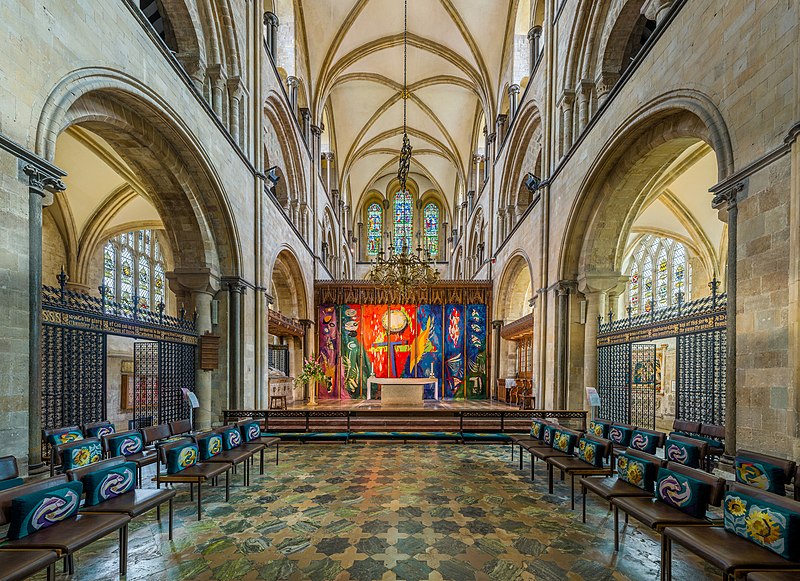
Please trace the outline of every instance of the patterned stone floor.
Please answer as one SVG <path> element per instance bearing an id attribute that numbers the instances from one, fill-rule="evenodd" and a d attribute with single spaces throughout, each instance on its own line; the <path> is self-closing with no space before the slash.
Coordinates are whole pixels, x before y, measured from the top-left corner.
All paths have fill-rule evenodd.
<path id="1" fill-rule="evenodd" d="M 554 496 L 546 493 L 546 471 L 539 465 L 536 483 L 530 483 L 528 464 L 521 473 L 510 460 L 508 446 L 372 443 L 344 445 L 284 445 L 279 466 L 269 465 L 266 476 L 253 475 L 250 489 L 241 488 L 236 475 L 230 503 L 225 502 L 222 488 L 206 493 L 204 519 L 198 523 L 186 490 L 181 488 L 176 499 L 175 541 L 167 541 L 166 520 L 159 526 L 152 512 L 131 524 L 128 579 L 171 580 L 287 579 L 388 580 L 454 579 L 631 580 L 658 579 L 660 549 L 655 535 L 632 524 L 624 530 L 621 553 L 614 555 L 610 512 L 596 497 L 589 499 L 588 523 L 580 523 L 580 512 L 569 510 L 569 484 L 557 482 Z M 116 537 L 112 536 L 77 553 L 75 580 L 117 579 Z M 720 574 L 676 547 L 673 568 L 674 580 L 717 578 Z"/>

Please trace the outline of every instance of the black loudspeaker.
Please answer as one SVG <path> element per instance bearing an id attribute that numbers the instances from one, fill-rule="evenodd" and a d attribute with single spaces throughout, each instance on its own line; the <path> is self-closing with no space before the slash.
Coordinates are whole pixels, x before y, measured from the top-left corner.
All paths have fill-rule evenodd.
<path id="1" fill-rule="evenodd" d="M 532 193 L 539 187 L 541 181 L 540 178 L 529 172 L 524 179 L 524 184 L 527 189 Z"/>
<path id="2" fill-rule="evenodd" d="M 274 186 L 279 182 L 281 178 L 277 173 L 278 166 L 272 166 L 266 173 L 266 177 Z"/>

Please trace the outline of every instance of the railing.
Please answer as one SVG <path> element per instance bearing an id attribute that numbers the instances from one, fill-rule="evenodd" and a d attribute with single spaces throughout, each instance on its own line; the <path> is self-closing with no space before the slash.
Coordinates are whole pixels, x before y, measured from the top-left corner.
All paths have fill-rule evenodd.
<path id="1" fill-rule="evenodd" d="M 268 316 L 269 332 L 274 335 L 285 334 L 300 337 L 304 336 L 305 332 L 302 325 L 296 320 L 287 317 L 275 310 L 269 309 Z"/>

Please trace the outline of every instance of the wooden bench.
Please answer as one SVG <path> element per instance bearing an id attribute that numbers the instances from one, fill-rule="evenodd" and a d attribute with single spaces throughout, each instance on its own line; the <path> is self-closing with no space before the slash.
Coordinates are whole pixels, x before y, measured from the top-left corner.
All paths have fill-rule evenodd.
<path id="1" fill-rule="evenodd" d="M 252 418 L 248 418 L 232 424 L 239 429 L 243 439 L 245 447 L 254 449 L 260 453 L 260 474 L 264 475 L 264 454 L 267 447 L 271 446 L 275 446 L 275 464 L 278 465 L 279 459 L 279 451 L 280 437 L 263 437 L 260 422 Z M 258 434 L 249 434 L 248 431 L 251 426 L 257 426 Z"/>
<path id="2" fill-rule="evenodd" d="M 611 440 L 602 439 L 591 435 L 586 435 L 578 439 L 575 449 L 575 456 L 569 457 L 556 456 L 548 458 L 546 462 L 548 467 L 548 490 L 552 495 L 553 489 L 553 469 L 560 469 L 563 481 L 564 474 L 569 475 L 571 480 L 571 509 L 574 510 L 575 498 L 575 476 L 598 475 L 609 475 L 613 472 L 610 463 L 612 448 Z M 577 457 L 581 442 L 584 438 L 591 443 L 597 444 L 598 448 L 597 453 L 601 461 L 599 466 L 581 459 Z M 609 466 L 602 465 L 607 459 Z"/>
<path id="3" fill-rule="evenodd" d="M 56 572 L 55 566 L 59 559 L 58 553 L 54 550 L 44 549 L 35 549 L 5 550 L 0 546 L 0 581 L 21 581 L 28 578 L 45 569 L 47 570 L 47 581 L 55 581 Z"/>
<path id="4" fill-rule="evenodd" d="M 143 434 L 138 430 L 129 430 L 102 437 L 103 444 L 106 454 L 110 457 L 122 457 L 127 461 L 134 462 L 137 466 L 137 487 L 142 487 L 142 471 L 144 467 L 158 463 L 158 455 L 155 449 L 145 447 Z"/>

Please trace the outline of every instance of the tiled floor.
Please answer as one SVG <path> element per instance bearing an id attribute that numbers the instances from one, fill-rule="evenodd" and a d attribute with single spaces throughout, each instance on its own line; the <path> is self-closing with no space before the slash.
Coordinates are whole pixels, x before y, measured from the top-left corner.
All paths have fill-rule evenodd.
<path id="1" fill-rule="evenodd" d="M 579 510 L 569 511 L 569 486 L 557 481 L 554 496 L 546 494 L 546 471 L 539 465 L 536 484 L 530 483 L 528 463 L 521 473 L 510 460 L 509 447 L 449 444 L 361 444 L 284 445 L 279 466 L 269 465 L 266 476 L 253 476 L 250 489 L 243 489 L 236 475 L 230 503 L 225 503 L 222 488 L 207 493 L 203 521 L 195 521 L 195 508 L 182 488 L 177 498 L 175 541 L 167 541 L 166 520 L 160 527 L 151 513 L 131 525 L 128 579 L 219 579 L 335 579 L 339 580 L 446 579 L 529 579 L 556 580 L 657 579 L 659 570 L 659 547 L 656 536 L 631 524 L 623 533 L 623 548 L 614 555 L 610 512 L 596 497 L 590 498 L 588 524 L 581 524 Z M 116 579 L 117 557 L 115 536 L 78 552 L 74 580 Z M 672 574 L 676 580 L 700 580 L 720 575 L 676 547 Z"/>

